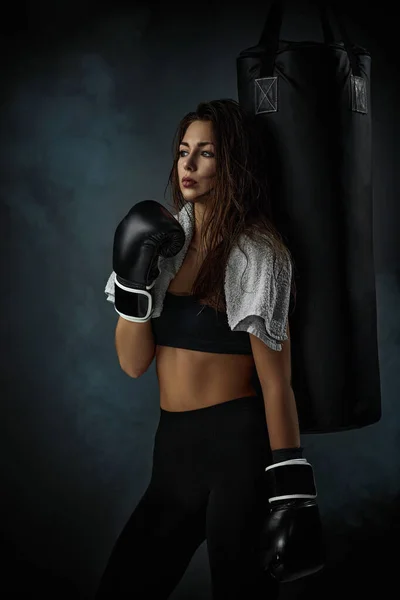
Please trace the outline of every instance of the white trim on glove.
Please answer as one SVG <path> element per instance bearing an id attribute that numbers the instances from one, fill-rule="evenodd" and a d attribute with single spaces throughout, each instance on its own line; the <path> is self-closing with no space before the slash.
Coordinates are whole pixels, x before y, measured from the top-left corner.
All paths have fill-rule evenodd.
<path id="1" fill-rule="evenodd" d="M 306 466 L 311 470 L 310 474 L 312 478 L 313 486 L 316 492 L 316 488 L 315 481 L 312 466 L 305 458 L 301 458 L 297 459 L 293 459 L 284 461 L 277 463 L 272 464 L 265 468 L 265 471 L 271 471 L 274 469 L 291 465 Z M 268 499 L 269 503 L 272 503 L 277 501 L 299 499 L 314 499 L 317 497 L 317 493 L 313 494 L 300 493 L 294 493 L 292 494 L 288 494 L 273 496 Z"/>

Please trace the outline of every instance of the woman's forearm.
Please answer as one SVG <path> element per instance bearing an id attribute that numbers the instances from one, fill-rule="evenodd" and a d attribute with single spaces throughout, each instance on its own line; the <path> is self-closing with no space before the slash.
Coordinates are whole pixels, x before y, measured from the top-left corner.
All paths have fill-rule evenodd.
<path id="1" fill-rule="evenodd" d="M 120 317 L 116 325 L 115 337 L 115 345 L 120 365 L 123 371 L 132 377 L 136 378 L 143 374 L 149 367 L 154 357 L 156 349 L 151 324 L 151 320 L 143 323 L 132 322 Z"/>
<path id="2" fill-rule="evenodd" d="M 291 447 L 300 447 L 300 434 L 297 409 L 294 393 L 291 386 L 285 386 L 278 389 L 263 389 L 263 393 L 267 426 L 269 435 L 270 445 L 272 450 Z"/>

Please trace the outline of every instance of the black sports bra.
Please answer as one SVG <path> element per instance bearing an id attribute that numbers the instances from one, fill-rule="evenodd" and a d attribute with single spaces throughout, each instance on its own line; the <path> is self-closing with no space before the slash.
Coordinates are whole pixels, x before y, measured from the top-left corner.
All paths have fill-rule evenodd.
<path id="1" fill-rule="evenodd" d="M 151 320 L 154 339 L 156 345 L 175 347 L 207 352 L 227 354 L 252 354 L 249 333 L 245 332 L 232 332 L 229 326 L 226 313 L 220 311 L 216 312 L 213 308 L 199 303 L 196 296 L 190 295 L 177 295 L 167 291 L 164 299 L 163 308 L 160 316 Z"/>

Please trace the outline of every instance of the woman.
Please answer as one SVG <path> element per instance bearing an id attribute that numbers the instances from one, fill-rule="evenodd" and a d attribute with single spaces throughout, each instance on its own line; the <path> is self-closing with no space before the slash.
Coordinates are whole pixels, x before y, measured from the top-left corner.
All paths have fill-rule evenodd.
<path id="1" fill-rule="evenodd" d="M 319 519 L 311 465 L 303 458 L 295 400 L 291 386 L 288 312 L 292 283 L 290 254 L 270 221 L 261 147 L 254 128 L 233 99 L 201 103 L 196 110 L 185 116 L 178 127 L 170 180 L 176 217 L 155 201 L 138 202 L 116 229 L 114 241 L 114 269 L 105 290 L 120 316 L 116 330 L 116 346 L 121 368 L 135 379 L 145 372 L 155 356 L 160 390 L 160 419 L 155 438 L 152 475 L 147 489 L 117 540 L 101 582 L 96 598 L 168 598 L 179 582 L 198 546 L 206 539 L 209 558 L 213 600 L 276 598 L 278 580 L 288 580 L 316 571 L 321 565 L 319 545 L 310 549 L 302 530 L 306 529 L 308 542 L 319 544 Z M 243 294 L 240 286 L 238 248 L 248 248 L 249 269 Z M 254 377 L 259 379 L 262 393 L 256 389 Z M 293 551 L 299 561 L 293 564 Z"/>

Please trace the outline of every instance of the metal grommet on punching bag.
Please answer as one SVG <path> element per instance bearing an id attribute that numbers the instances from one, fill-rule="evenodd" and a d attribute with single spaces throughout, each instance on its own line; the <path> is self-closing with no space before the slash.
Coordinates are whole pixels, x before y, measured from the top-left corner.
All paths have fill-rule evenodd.
<path id="1" fill-rule="evenodd" d="M 293 256 L 296 288 L 296 305 L 290 316 L 292 367 L 292 385 L 297 403 L 301 433 L 332 432 L 363 427 L 379 421 L 381 415 L 381 393 L 378 354 L 376 293 L 373 244 L 373 204 L 370 78 L 371 58 L 368 51 L 350 42 L 339 11 L 328 6 L 337 23 L 342 41 L 335 41 L 325 2 L 318 2 L 324 41 L 291 42 L 279 39 L 283 13 L 283 2 L 278 0 L 272 3 L 258 44 L 241 52 L 237 58 L 238 101 L 255 121 L 267 153 L 265 171 L 269 179 L 273 219 Z"/>

